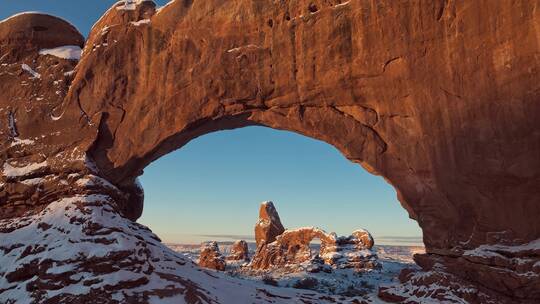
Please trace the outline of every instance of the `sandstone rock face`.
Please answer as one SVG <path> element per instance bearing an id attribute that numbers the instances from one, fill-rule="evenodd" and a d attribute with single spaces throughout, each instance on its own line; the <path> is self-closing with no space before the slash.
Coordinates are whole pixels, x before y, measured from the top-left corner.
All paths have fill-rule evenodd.
<path id="1" fill-rule="evenodd" d="M 370 250 L 371 247 L 364 246 L 361 239 L 356 238 L 355 236 L 343 237 L 338 237 L 333 233 L 327 233 L 320 229 L 312 227 L 304 227 L 292 230 L 287 230 L 277 237 L 276 241 L 262 246 L 258 247 L 251 263 L 253 269 L 263 270 L 276 267 L 281 268 L 297 265 L 308 262 L 316 262 L 315 259 L 322 258 L 323 263 L 334 268 L 352 268 L 359 271 L 370 269 L 381 268 L 377 260 L 377 255 Z M 313 253 L 310 244 L 316 239 L 320 240 L 320 256 Z M 368 231 L 362 230 L 363 236 L 367 235 L 372 239 Z"/>
<path id="2" fill-rule="evenodd" d="M 246 241 L 244 240 L 238 240 L 240 241 L 235 241 L 232 246 L 230 254 L 225 258 L 229 261 L 249 261 L 249 254 L 248 245 Z"/>
<path id="3" fill-rule="evenodd" d="M 373 238 L 371 234 L 366 230 L 362 229 L 357 229 L 359 230 L 354 231 L 351 236 L 350 236 L 348 241 L 353 243 L 356 247 L 368 249 L 372 249 L 375 243 Z"/>
<path id="4" fill-rule="evenodd" d="M 378 269 L 382 266 L 378 261 L 376 254 L 370 250 L 374 244 L 373 236 L 366 230 L 360 229 L 355 231 L 349 236 L 334 237 L 330 242 L 323 243 L 320 254 L 325 263 L 336 268 L 352 268 L 359 271 L 367 269 Z"/>
<path id="5" fill-rule="evenodd" d="M 251 268 L 257 270 L 265 270 L 273 268 L 283 268 L 288 267 L 291 271 L 295 271 L 295 266 L 305 263 L 318 264 L 320 258 L 322 263 L 335 268 L 353 268 L 359 271 L 367 269 L 381 268 L 377 260 L 377 255 L 370 250 L 374 244 L 373 238 L 368 231 L 361 229 L 354 231 L 352 235 L 347 237 L 339 237 L 334 233 L 327 233 L 319 228 L 311 227 L 306 227 L 289 230 L 285 230 L 279 234 L 270 233 L 271 223 L 278 223 L 282 227 L 276 208 L 271 202 L 263 202 L 260 207 L 259 221 L 256 225 L 256 233 L 264 228 L 266 233 L 259 235 L 255 254 L 250 264 Z M 320 254 L 314 254 L 311 245 L 316 238 L 320 241 Z M 274 239 L 267 243 L 266 239 Z M 265 237 L 269 234 L 273 237 Z"/>
<path id="6" fill-rule="evenodd" d="M 226 266 L 224 257 L 222 256 L 218 246 L 217 242 L 212 241 L 212 242 L 203 243 L 201 246 L 200 255 L 198 265 L 202 267 L 222 271 L 224 271 Z"/>
<path id="7" fill-rule="evenodd" d="M 107 195 L 117 220 L 136 220 L 142 212 L 143 195 L 135 180 L 150 162 L 180 147 L 196 137 L 213 131 L 256 125 L 298 132 L 336 146 L 348 159 L 381 176 L 394 186 L 402 205 L 423 230 L 427 254 L 421 258 L 424 271 L 444 271 L 451 278 L 482 287 L 488 296 L 515 302 L 540 301 L 538 240 L 540 236 L 540 126 L 540 66 L 539 45 L 540 3 L 528 0 L 508 1 L 329 1 L 175 1 L 158 11 L 150 1 L 119 2 L 98 21 L 86 42 L 80 62 L 39 54 L 40 49 L 82 44 L 82 37 L 69 24 L 54 17 L 32 14 L 23 15 L 0 22 L 0 139 L 1 161 L 0 216 L 6 226 L 0 238 L 12 256 L 38 256 L 41 249 L 25 251 L 18 247 L 19 240 L 3 235 L 25 229 L 16 225 L 26 216 L 43 216 L 47 206 L 65 198 L 90 193 Z M 26 281 L 27 276 L 9 275 L 10 285 Z M 50 291 L 63 284 L 42 286 L 33 290 Z M 98 179 L 102 182 L 77 184 L 78 179 Z M 9 299 L 9 291 L 0 290 L 0 299 Z M 1 270 L 2 280 L 12 271 Z M 136 239 L 123 230 L 126 239 Z M 25 269 L 33 269 L 25 259 Z"/>
<path id="8" fill-rule="evenodd" d="M 255 226 L 255 235 L 256 243 L 257 247 L 274 242 L 277 236 L 282 234 L 285 230 L 282 224 L 276 209 L 272 201 L 262 202 L 259 212 L 259 217 L 258 221 Z"/>

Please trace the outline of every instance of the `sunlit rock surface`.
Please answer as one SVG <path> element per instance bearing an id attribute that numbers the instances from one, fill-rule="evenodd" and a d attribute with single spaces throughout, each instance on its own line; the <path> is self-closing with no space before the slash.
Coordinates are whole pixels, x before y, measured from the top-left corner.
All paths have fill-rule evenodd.
<path id="1" fill-rule="evenodd" d="M 205 268 L 221 271 L 225 271 L 225 259 L 222 255 L 216 242 L 206 242 L 201 245 L 200 257 L 199 258 L 198 265 Z"/>
<path id="2" fill-rule="evenodd" d="M 334 233 L 328 233 L 319 228 L 311 227 L 305 227 L 293 229 L 287 229 L 276 235 L 270 227 L 276 226 L 276 222 L 283 227 L 279 219 L 279 215 L 272 202 L 263 202 L 260 207 L 259 220 L 256 225 L 256 241 L 257 249 L 250 264 L 251 268 L 258 270 L 266 270 L 274 268 L 287 268 L 294 272 L 296 266 L 306 263 L 310 263 L 314 266 L 325 265 L 335 268 L 352 268 L 358 270 L 380 268 L 376 254 L 371 251 L 374 244 L 374 240 L 368 231 L 361 229 L 354 231 L 352 235 L 345 237 L 339 237 Z M 271 233 L 271 237 L 257 237 L 257 232 L 261 231 L 261 226 Z M 317 255 L 312 252 L 312 246 L 313 241 L 320 241 L 320 251 Z M 273 239 L 270 243 L 265 239 Z"/>
<path id="3" fill-rule="evenodd" d="M 243 261 L 245 262 L 250 260 L 249 256 L 248 243 L 244 240 L 239 240 L 237 241 L 236 241 L 232 244 L 230 252 L 228 256 L 226 257 L 227 261 Z"/>
<path id="4" fill-rule="evenodd" d="M 540 188 L 540 132 L 539 3 L 535 1 L 360 1 L 193 1 L 175 1 L 158 10 L 151 1 L 118 2 L 96 23 L 86 42 L 71 24 L 54 17 L 38 14 L 23 14 L 0 22 L 0 124 L 1 173 L 0 206 L 2 252 L 0 301 L 7 302 L 14 295 L 43 302 L 61 297 L 65 303 L 99 298 L 98 293 L 110 302 L 116 285 L 131 291 L 171 288 L 187 302 L 208 297 L 203 302 L 232 303 L 221 292 L 229 287 L 208 290 L 212 276 L 190 266 L 175 268 L 162 286 L 159 269 L 177 265 L 163 246 L 132 224 L 142 213 L 143 192 L 135 180 L 147 164 L 198 136 L 218 130 L 257 125 L 293 131 L 325 141 L 374 174 L 380 174 L 396 188 L 402 205 L 422 228 L 427 253 L 415 260 L 439 285 L 419 280 L 421 273 L 404 277 L 403 284 L 380 294 L 399 294 L 415 301 L 432 300 L 425 288 L 441 288 L 443 293 L 453 293 L 451 285 L 472 286 L 497 303 L 537 303 L 540 298 L 539 240 Z M 135 256 L 124 264 L 113 247 L 104 247 L 99 256 L 108 267 L 88 270 L 94 278 L 111 270 L 115 279 L 83 283 L 76 275 L 61 282 L 50 279 L 48 259 L 63 258 L 51 271 L 63 272 L 62 265 L 83 262 L 78 243 L 99 244 L 90 231 L 66 246 L 63 256 L 52 252 L 56 240 L 66 241 L 66 234 L 47 235 L 47 231 L 26 222 L 51 224 L 47 214 L 60 219 L 55 225 L 68 232 L 81 230 L 76 215 L 59 216 L 58 207 L 71 213 L 78 204 L 70 198 L 91 196 L 91 216 L 111 216 L 109 231 L 154 247 L 143 266 L 130 270 Z M 45 49 L 83 47 L 80 61 L 76 56 L 58 57 Z M 269 296 L 248 287 L 234 289 L 250 303 Z M 24 242 L 27 235 L 47 240 L 47 247 Z M 97 288 L 91 297 L 81 285 Z M 147 282 L 139 278 L 142 271 L 150 271 Z M 132 253 L 146 248 L 140 245 L 126 249 Z M 148 302 L 151 296 L 142 294 L 137 301 Z M 59 207 L 59 201 L 73 206 Z M 411 286 L 404 295 L 402 286 Z"/>

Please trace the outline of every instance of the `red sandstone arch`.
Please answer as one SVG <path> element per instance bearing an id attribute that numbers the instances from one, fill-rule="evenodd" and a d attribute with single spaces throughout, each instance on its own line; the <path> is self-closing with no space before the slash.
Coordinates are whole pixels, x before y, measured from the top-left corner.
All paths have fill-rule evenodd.
<path id="1" fill-rule="evenodd" d="M 539 297 L 537 281 L 518 278 L 511 266 L 475 261 L 461 257 L 464 251 L 485 244 L 521 245 L 540 237 L 540 203 L 540 133 L 537 120 L 540 114 L 539 13 L 538 2 L 489 2 L 416 1 L 399 3 L 392 1 L 314 1 L 316 10 L 305 1 L 185 1 L 174 2 L 156 13 L 153 4 L 144 1 L 134 10 L 110 9 L 94 27 L 85 45 L 84 54 L 67 86 L 66 98 L 50 96 L 57 101 L 42 106 L 42 115 L 24 114 L 8 88 L 17 84 L 5 77 L 0 98 L 6 113 L 16 113 L 19 133 L 38 135 L 45 130 L 63 130 L 63 139 L 54 139 L 54 147 L 39 146 L 23 155 L 8 146 L 2 160 L 20 157 L 47 158 L 54 164 L 60 151 L 87 152 L 95 161 L 102 175 L 131 196 L 118 199 L 126 216 L 136 220 L 142 209 L 142 198 L 134 184 L 135 179 L 150 162 L 180 147 L 195 137 L 217 130 L 257 125 L 297 132 L 332 144 L 350 160 L 385 178 L 397 189 L 401 203 L 422 228 L 428 254 L 419 261 L 428 269 L 434 260 L 441 260 L 454 273 L 512 297 Z M 0 26 L 0 40 L 7 41 L 12 35 L 3 22 Z M 26 43 L 36 50 L 43 47 L 42 41 L 28 36 Z M 507 275 L 520 282 L 510 289 L 504 281 Z M 63 116 L 58 120 L 49 120 L 49 113 Z M 3 139 L 9 140 L 9 130 L 4 126 Z M 2 59 L 21 59 L 19 53 Z M 48 170 L 55 172 L 61 170 L 59 165 Z M 524 255 L 534 259 L 536 251 Z M 3 217 L 14 215 L 6 210 Z"/>

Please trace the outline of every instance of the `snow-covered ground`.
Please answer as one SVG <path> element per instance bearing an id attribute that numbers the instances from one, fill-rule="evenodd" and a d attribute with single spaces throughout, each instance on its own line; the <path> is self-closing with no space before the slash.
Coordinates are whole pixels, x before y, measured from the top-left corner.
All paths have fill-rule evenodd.
<path id="1" fill-rule="evenodd" d="M 254 271 L 247 267 L 247 263 L 228 263 L 225 273 L 233 277 L 253 281 L 262 282 L 268 285 L 293 288 L 314 290 L 324 294 L 339 296 L 347 296 L 360 297 L 368 303 L 384 303 L 377 296 L 379 286 L 397 283 L 397 278 L 401 270 L 405 268 L 417 268 L 412 259 L 413 253 L 424 253 L 424 248 L 419 246 L 397 246 L 383 245 L 374 247 L 382 266 L 381 270 L 367 270 L 363 272 L 356 272 L 351 269 L 332 269 L 328 266 L 314 271 L 313 265 L 309 263 L 301 264 L 292 271 L 288 269 L 275 269 L 267 271 Z M 196 262 L 198 258 L 200 245 L 174 244 L 165 244 L 170 248 Z M 230 250 L 230 243 L 225 242 L 220 244 L 220 251 L 226 256 Z M 255 245 L 251 243 L 249 247 L 252 254 Z M 318 250 L 315 245 L 312 250 Z"/>

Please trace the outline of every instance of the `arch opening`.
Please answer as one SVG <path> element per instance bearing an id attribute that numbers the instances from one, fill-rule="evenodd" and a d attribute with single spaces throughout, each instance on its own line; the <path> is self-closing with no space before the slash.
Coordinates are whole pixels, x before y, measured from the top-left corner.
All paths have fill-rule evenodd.
<path id="1" fill-rule="evenodd" d="M 220 132 L 211 132 L 190 142 L 180 149 L 164 156 L 147 167 L 141 181 L 145 191 L 145 210 L 139 222 L 150 227 L 173 250 L 186 254 L 195 261 L 199 261 L 200 243 L 217 241 L 221 256 L 229 256 L 234 249 L 234 241 L 246 240 L 249 248 L 249 258 L 253 258 L 257 250 L 253 232 L 260 201 L 274 200 L 287 231 L 315 226 L 345 237 L 361 227 L 373 232 L 377 245 L 375 251 L 380 252 L 383 260 L 403 258 L 403 267 L 412 266 L 411 254 L 421 249 L 421 230 L 398 203 L 395 191 L 383 178 L 373 175 L 344 157 L 333 147 L 324 142 L 294 133 L 258 126 L 251 126 Z M 340 294 L 348 291 L 329 287 L 330 277 L 334 276 L 330 262 L 325 261 L 325 244 L 320 240 L 326 236 L 315 233 L 288 247 L 289 259 L 298 261 L 298 265 L 289 264 L 282 272 L 270 272 L 264 279 L 274 281 L 284 286 L 303 288 L 306 283 L 305 278 L 317 279 L 318 283 L 313 288 L 324 292 Z M 226 270 L 236 276 L 251 276 L 260 274 L 245 267 L 246 260 L 232 262 L 227 261 Z M 352 285 L 347 285 L 349 292 L 355 286 L 367 292 L 365 286 L 371 286 L 371 292 L 381 283 L 373 279 L 369 282 L 355 279 L 349 272 L 346 280 L 352 280 Z M 416 241 L 414 244 L 403 244 L 404 240 Z M 299 273 L 306 276 L 299 278 L 293 274 Z M 399 267 L 391 269 L 397 275 Z M 400 262 L 391 262 L 394 267 Z M 377 243 L 379 236 L 382 244 Z"/>
<path id="2" fill-rule="evenodd" d="M 167 207 L 176 207 L 195 199 L 194 203 L 202 205 L 216 201 L 212 206 L 225 206 L 221 211 L 226 211 L 228 205 L 239 199 L 245 204 L 251 203 L 253 205 L 249 211 L 240 215 L 250 218 L 246 222 L 251 231 L 256 218 L 259 203 L 265 200 L 272 200 L 281 206 L 280 215 L 294 227 L 317 225 L 308 219 L 322 209 L 321 215 L 312 219 L 330 224 L 333 206 L 341 201 L 344 209 L 351 210 L 350 215 L 343 214 L 346 221 L 353 222 L 360 217 L 356 224 L 362 224 L 362 217 L 374 223 L 381 220 L 383 216 L 377 216 L 378 211 L 386 211 L 390 220 L 378 226 L 381 227 L 394 225 L 396 230 L 404 230 L 403 241 L 422 233 L 414 220 L 409 219 L 397 200 L 395 190 L 383 178 L 373 175 L 345 158 L 333 147 L 324 142 L 292 132 L 273 129 L 261 126 L 249 126 L 226 131 L 212 132 L 193 140 L 183 147 L 165 155 L 147 167 L 141 179 L 145 192 L 145 210 L 141 222 L 150 224 L 148 215 L 153 217 L 166 214 L 158 214 L 154 209 L 165 201 Z M 289 209 L 286 204 L 295 204 L 301 202 L 306 220 L 290 215 L 301 210 L 296 207 Z M 387 239 L 386 243 L 390 242 L 388 236 L 400 236 L 388 230 L 375 234 Z M 351 224 L 337 232 L 344 234 L 360 227 Z M 234 181 L 227 181 L 226 177 L 233 177 Z M 360 207 L 352 209 L 358 203 Z M 197 208 L 195 212 L 204 211 Z"/>

